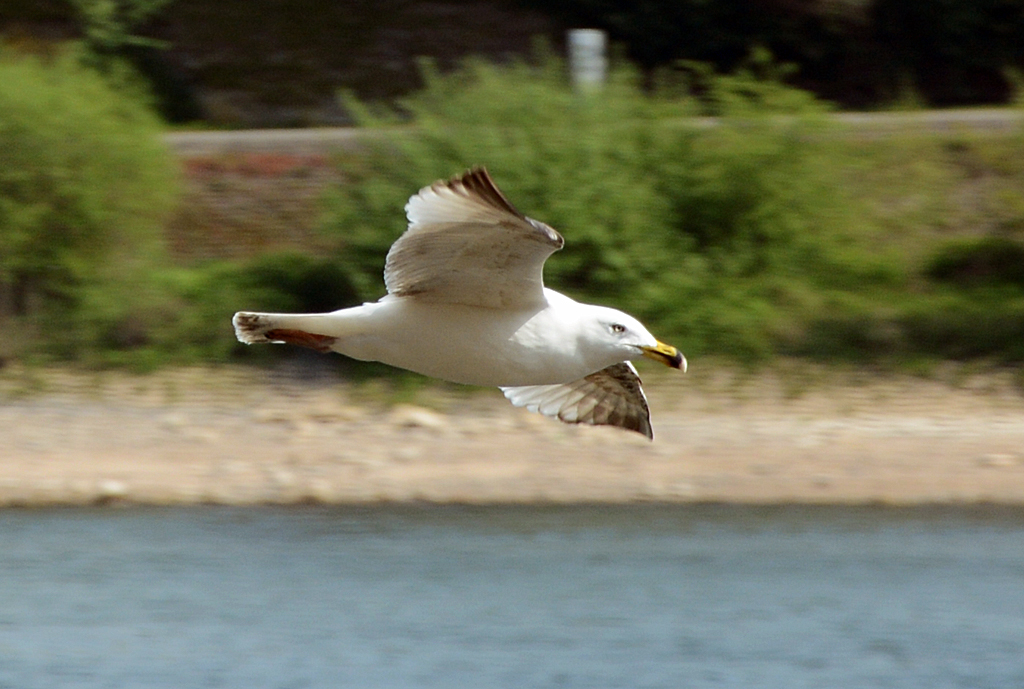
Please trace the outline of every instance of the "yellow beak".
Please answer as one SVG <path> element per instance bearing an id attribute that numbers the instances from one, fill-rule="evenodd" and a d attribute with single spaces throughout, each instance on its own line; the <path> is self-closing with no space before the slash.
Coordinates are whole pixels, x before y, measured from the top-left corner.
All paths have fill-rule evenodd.
<path id="1" fill-rule="evenodd" d="M 639 347 L 643 352 L 643 356 L 660 362 L 668 366 L 679 369 L 685 373 L 687 369 L 687 360 L 678 349 L 670 345 L 657 341 L 654 347 L 643 346 Z"/>

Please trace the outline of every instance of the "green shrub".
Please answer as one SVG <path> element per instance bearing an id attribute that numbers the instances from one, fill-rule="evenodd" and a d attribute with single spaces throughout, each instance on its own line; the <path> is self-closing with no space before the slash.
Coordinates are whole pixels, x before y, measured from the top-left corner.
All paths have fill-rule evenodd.
<path id="1" fill-rule="evenodd" d="M 1024 287 L 1024 243 L 1000 236 L 988 236 L 980 238 L 958 239 L 942 245 L 935 253 L 925 271 L 928 276 L 935 280 L 965 286 L 1010 284 Z"/>
<path id="2" fill-rule="evenodd" d="M 146 308 L 138 308 L 119 320 L 106 318 L 101 340 L 93 350 L 79 351 L 79 357 L 100 365 L 125 363 L 136 365 L 222 361 L 236 357 L 259 360 L 288 356 L 290 348 L 247 347 L 237 342 L 231 323 L 231 315 L 238 310 L 297 312 L 323 312 L 358 304 L 355 292 L 334 262 L 293 252 L 281 252 L 242 261 L 210 262 L 189 267 L 163 267 L 150 275 L 150 290 L 160 298 L 151 301 Z"/>
<path id="3" fill-rule="evenodd" d="M 546 264 L 546 283 L 576 297 L 618 306 L 644 319 L 655 332 L 677 339 L 688 352 L 723 352 L 746 358 L 762 358 L 774 350 L 779 333 L 791 332 L 800 313 L 820 301 L 817 288 L 890 279 L 897 271 L 850 241 L 853 213 L 849 200 L 838 190 L 829 137 L 823 136 L 825 106 L 779 82 L 767 56 L 757 54 L 749 68 L 725 77 L 698 70 L 650 95 L 641 90 L 637 73 L 620 64 L 600 94 L 576 94 L 567 82 L 563 63 L 546 55 L 536 65 L 519 63 L 503 67 L 475 61 L 444 77 L 426 64 L 426 89 L 400 104 L 414 126 L 361 157 L 344 159 L 342 172 L 348 180 L 331 193 L 324 231 L 337 242 L 336 257 L 363 299 L 382 294 L 381 265 L 389 245 L 406 228 L 402 205 L 421 186 L 478 164 L 487 166 L 502 189 L 523 212 L 551 224 L 566 236 L 566 247 Z M 388 125 L 396 120 L 348 99 L 366 126 Z M 709 110 L 718 116 L 712 123 L 692 116 Z"/>
<path id="4" fill-rule="evenodd" d="M 176 164 L 160 140 L 161 126 L 139 93 L 115 91 L 101 75 L 81 66 L 72 54 L 61 55 L 48 60 L 0 55 L 0 319 L 13 318 L 36 325 L 60 354 L 72 354 L 77 347 L 104 340 L 159 299 L 146 275 L 159 260 L 162 247 L 162 225 L 176 198 Z M 137 336 L 124 334 L 125 342 L 137 342 Z"/>
<path id="5" fill-rule="evenodd" d="M 1017 289 L 989 289 L 966 292 L 942 292 L 929 298 L 912 302 L 902 311 L 901 324 L 905 331 L 908 343 L 907 350 L 940 358 L 956 359 L 987 358 L 1002 362 L 1019 362 L 1024 360 L 1024 293 Z"/>
<path id="6" fill-rule="evenodd" d="M 346 274 L 334 261 L 316 258 L 295 252 L 283 252 L 259 257 L 238 267 L 235 280 L 246 293 L 257 302 L 244 308 L 260 310 L 313 313 L 331 311 L 360 303 L 356 290 L 348 281 Z"/>

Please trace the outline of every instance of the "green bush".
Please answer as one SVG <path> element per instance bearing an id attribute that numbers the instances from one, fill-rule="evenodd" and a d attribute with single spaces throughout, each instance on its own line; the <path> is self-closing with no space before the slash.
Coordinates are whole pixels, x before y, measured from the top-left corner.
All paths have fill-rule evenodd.
<path id="1" fill-rule="evenodd" d="M 426 90 L 400 103 L 414 127 L 363 156 L 342 161 L 347 181 L 331 193 L 325 232 L 337 242 L 336 256 L 364 300 L 382 294 L 381 263 L 390 243 L 406 228 L 402 208 L 409 195 L 428 182 L 454 175 L 473 165 L 486 165 L 509 198 L 525 213 L 551 224 L 566 236 L 566 247 L 546 264 L 546 283 L 579 298 L 611 304 L 632 312 L 665 337 L 676 338 L 689 353 L 721 352 L 751 359 L 770 355 L 782 333 L 792 333 L 803 311 L 820 303 L 820 290 L 890 279 L 899 272 L 850 242 L 853 206 L 837 189 L 832 147 L 823 135 L 825 106 L 781 83 L 769 57 L 756 53 L 749 68 L 724 77 L 696 69 L 650 96 L 640 87 L 638 75 L 625 65 L 615 68 L 601 93 L 575 93 L 567 82 L 563 63 L 553 57 L 502 67 L 475 61 L 444 77 L 426 64 Z M 366 127 L 387 125 L 396 120 L 348 99 Z M 692 119 L 709 110 L 718 116 L 714 121 Z"/>
<path id="2" fill-rule="evenodd" d="M 1024 292 L 1005 289 L 984 289 L 965 293 L 943 291 L 928 298 L 909 303 L 901 315 L 901 325 L 906 335 L 908 351 L 926 353 L 933 357 L 951 359 L 965 359 L 986 358 L 1005 363 L 1024 361 Z"/>
<path id="3" fill-rule="evenodd" d="M 0 61 L 0 357 L 18 349 L 14 334 L 36 334 L 35 348 L 89 363 L 150 367 L 169 362 L 267 360 L 296 355 L 294 348 L 244 347 L 236 343 L 229 319 L 234 310 L 325 311 L 375 299 L 384 292 L 381 268 L 389 246 L 406 228 L 403 205 L 421 186 L 483 163 L 519 209 L 560 229 L 568 241 L 546 266 L 546 283 L 577 298 L 624 308 L 693 357 L 713 353 L 753 362 L 784 353 L 833 360 L 911 360 L 926 357 L 1024 359 L 1024 289 L 1020 269 L 1020 137 L 985 145 L 965 139 L 953 147 L 929 136 L 926 145 L 896 138 L 872 146 L 832 128 L 821 115 L 828 108 L 781 83 L 783 72 L 764 54 L 755 54 L 745 69 L 719 76 L 695 64 L 657 78 L 654 92 L 641 89 L 637 73 L 620 64 L 601 93 L 575 93 L 566 81 L 564 64 L 552 57 L 500 67 L 476 61 L 445 77 L 426 65 L 427 89 L 401 103 L 401 116 L 350 101 L 367 127 L 381 129 L 377 145 L 338 159 L 343 182 L 329 192 L 317 254 L 279 253 L 244 261 L 175 266 L 161 250 L 161 224 L 174 200 L 175 165 L 158 141 L 159 126 L 137 94 L 119 92 L 71 59 Z M 958 179 L 970 182 L 972 205 L 954 205 Z M 960 229 L 976 236 L 980 227 L 1000 238 L 950 241 Z M 982 191 L 981 170 L 995 182 Z"/>
<path id="4" fill-rule="evenodd" d="M 237 342 L 231 323 L 231 314 L 241 309 L 288 312 L 322 312 L 355 305 L 359 299 L 335 262 L 292 252 L 269 254 L 244 261 L 219 261 L 185 267 L 162 267 L 150 274 L 150 290 L 158 296 L 144 309 L 136 309 L 121 319 L 106 319 L 101 339 L 92 348 L 78 351 L 77 358 L 100 365 L 125 364 L 146 368 L 158 364 L 220 361 L 240 357 L 253 360 L 271 360 L 294 352 L 289 348 L 247 347 Z"/>
<path id="5" fill-rule="evenodd" d="M 427 89 L 400 104 L 414 125 L 367 155 L 341 161 L 348 181 L 332 193 L 325 232 L 337 242 L 336 259 L 363 300 L 383 292 L 379 269 L 389 245 L 406 227 L 401 209 L 407 197 L 426 183 L 484 163 L 519 209 L 562 230 L 567 246 L 546 265 L 546 283 L 573 296 L 624 308 L 692 355 L 717 353 L 751 362 L 784 353 L 825 359 L 908 360 L 918 357 L 989 357 L 1012 362 L 1022 358 L 1022 245 L 1011 239 L 957 240 L 934 249 L 937 230 L 949 231 L 949 223 L 992 223 L 1012 227 L 1014 169 L 994 161 L 1000 180 L 984 203 L 990 216 L 958 216 L 947 197 L 958 175 L 978 175 L 963 159 L 984 153 L 965 141 L 959 156 L 950 157 L 938 139 L 923 147 L 901 139 L 885 143 L 916 162 L 894 161 L 824 122 L 825 106 L 781 83 L 786 71 L 756 52 L 746 67 L 731 75 L 716 75 L 698 64 L 660 75 L 654 95 L 639 88 L 637 74 L 620 65 L 601 93 L 575 93 L 566 82 L 564 66 L 554 58 L 502 67 L 475 61 L 444 77 L 426 65 Z M 352 102 L 367 126 L 387 125 L 397 119 Z"/>
<path id="6" fill-rule="evenodd" d="M 1006 237 L 987 236 L 980 238 L 958 239 L 942 245 L 926 267 L 926 274 L 934 280 L 965 286 L 1009 284 L 1024 287 L 1024 244 Z"/>
<path id="7" fill-rule="evenodd" d="M 63 54 L 48 60 L 0 55 L 0 319 L 18 318 L 23 326 L 36 325 L 60 355 L 71 355 L 77 347 L 113 338 L 131 347 L 138 342 L 140 328 L 126 326 L 161 300 L 147 274 L 158 263 L 162 248 L 162 226 L 176 198 L 177 166 L 160 139 L 161 127 L 140 93 L 115 90 L 100 74 L 82 66 L 74 54 Z M 0 328 L 0 345 L 4 345 L 6 328 Z"/>

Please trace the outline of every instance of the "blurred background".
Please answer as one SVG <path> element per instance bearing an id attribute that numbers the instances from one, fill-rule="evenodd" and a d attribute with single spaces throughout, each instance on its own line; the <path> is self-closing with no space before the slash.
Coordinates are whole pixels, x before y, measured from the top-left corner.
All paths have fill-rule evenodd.
<path id="1" fill-rule="evenodd" d="M 5 0 L 0 6 L 0 505 L 0 686 L 739 686 L 1024 687 L 1024 149 L 1024 5 L 1018 0 L 512 0 L 388 1 Z M 579 299 L 626 309 L 691 359 L 686 378 L 644 368 L 657 441 L 559 424 L 509 407 L 496 391 L 459 388 L 379 366 L 287 348 L 239 345 L 229 322 L 235 310 L 326 311 L 380 298 L 384 255 L 406 226 L 402 206 L 421 186 L 483 164 L 518 208 L 563 232 L 567 246 L 546 265 L 546 284 Z"/>
<path id="2" fill-rule="evenodd" d="M 382 255 L 405 227 L 401 209 L 407 196 L 431 181 L 483 163 L 522 210 L 573 238 L 547 269 L 554 288 L 626 309 L 693 358 L 713 354 L 753 364 L 784 355 L 926 366 L 936 358 L 1016 363 L 1024 352 L 1024 217 L 1020 109 L 1024 62 L 1024 11 L 1013 1 L 646 2 L 391 2 L 62 2 L 6 2 L 0 16 L 3 43 L 3 221 L 0 272 L 0 357 L 154 367 L 167 363 L 230 362 L 293 354 L 238 345 L 222 315 L 237 310 L 324 310 L 380 297 Z M 600 92 L 584 94 L 573 88 L 566 62 L 566 30 L 591 26 L 607 32 L 609 63 Z M 267 127 L 315 129 L 286 136 L 245 131 Z"/>

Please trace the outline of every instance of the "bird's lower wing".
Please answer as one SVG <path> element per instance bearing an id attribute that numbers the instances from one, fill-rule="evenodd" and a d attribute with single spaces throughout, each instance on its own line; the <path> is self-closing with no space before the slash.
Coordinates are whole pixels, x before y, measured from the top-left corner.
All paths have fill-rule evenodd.
<path id="1" fill-rule="evenodd" d="M 503 393 L 512 404 L 569 423 L 581 423 L 595 425 L 608 425 L 638 432 L 653 440 L 653 436 L 648 405 L 635 369 L 629 362 L 623 362 L 603 369 L 576 381 L 567 384 L 502 387 Z"/>

